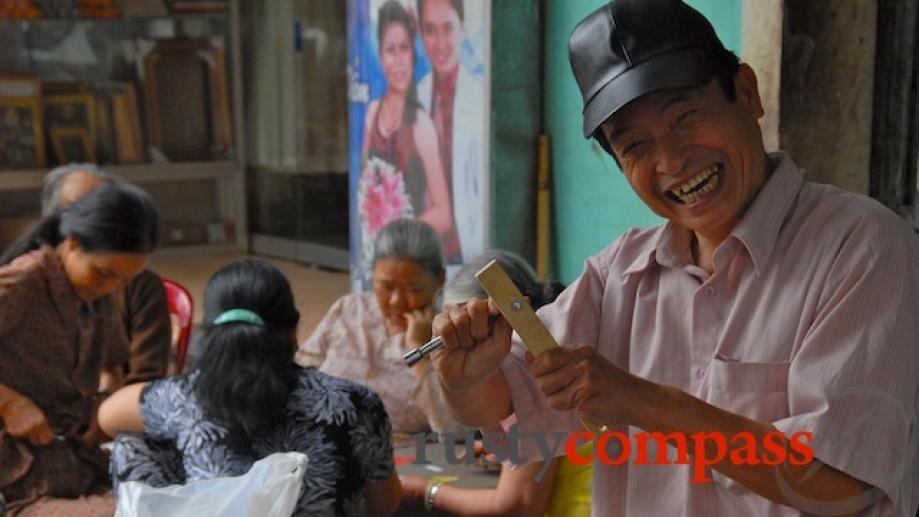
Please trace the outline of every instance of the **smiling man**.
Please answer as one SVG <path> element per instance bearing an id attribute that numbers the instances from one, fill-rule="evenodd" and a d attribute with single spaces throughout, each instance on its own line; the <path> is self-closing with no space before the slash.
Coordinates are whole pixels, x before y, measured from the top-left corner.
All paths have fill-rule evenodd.
<path id="1" fill-rule="evenodd" d="M 434 332 L 444 338 L 444 348 L 432 354 L 447 406 L 462 423 L 500 430 L 517 425 L 523 432 L 583 431 L 576 415 L 602 425 L 621 439 L 596 442 L 621 444 L 619 450 L 599 450 L 601 458 L 629 459 L 622 447 L 652 437 L 668 454 L 633 458 L 616 465 L 594 463 L 593 515 L 750 515 L 853 514 L 913 516 L 919 503 L 919 472 L 917 399 L 919 362 L 915 336 L 919 334 L 919 239 L 906 223 L 872 199 L 807 181 L 788 154 L 765 152 L 758 122 L 763 114 L 755 73 L 723 47 L 706 18 L 679 0 L 617 0 L 589 15 L 575 29 L 569 41 L 569 58 L 584 101 L 584 135 L 595 140 L 615 158 L 636 194 L 667 223 L 651 228 L 630 230 L 586 263 L 582 275 L 553 303 L 537 313 L 562 347 L 532 359 L 492 303 L 474 301 L 446 308 L 434 321 Z M 806 437 L 807 455 L 795 455 L 792 436 Z M 540 459 L 534 444 L 522 444 L 524 459 Z M 693 461 L 677 461 L 688 439 Z"/>
<path id="2" fill-rule="evenodd" d="M 464 0 L 417 0 L 422 40 L 433 70 L 418 82 L 418 95 L 423 108 L 431 117 L 437 131 L 442 162 L 450 188 L 455 227 L 454 232 L 443 240 L 447 264 L 455 264 L 471 258 L 484 251 L 484 229 L 481 219 L 484 201 L 486 157 L 482 150 L 482 140 L 485 134 L 483 119 L 486 115 L 483 109 L 485 90 L 483 81 L 465 68 L 460 59 L 460 50 L 465 37 L 464 26 Z"/>

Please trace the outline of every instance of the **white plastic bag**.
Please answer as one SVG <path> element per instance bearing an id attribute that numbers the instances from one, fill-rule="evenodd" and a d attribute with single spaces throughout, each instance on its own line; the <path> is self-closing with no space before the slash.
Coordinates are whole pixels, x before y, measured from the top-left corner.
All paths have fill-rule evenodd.
<path id="1" fill-rule="evenodd" d="M 124 482 L 119 485 L 116 517 L 204 517 L 208 516 L 289 517 L 294 511 L 302 485 L 308 461 L 306 454 L 294 452 L 272 454 L 254 463 L 250 470 L 242 476 L 217 478 L 158 488 L 134 481 Z"/>

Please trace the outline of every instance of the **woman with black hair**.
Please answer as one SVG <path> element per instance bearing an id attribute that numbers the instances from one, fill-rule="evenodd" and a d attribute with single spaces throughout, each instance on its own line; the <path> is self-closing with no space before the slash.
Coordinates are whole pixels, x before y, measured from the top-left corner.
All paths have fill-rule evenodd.
<path id="1" fill-rule="evenodd" d="M 308 454 L 309 464 L 295 515 L 363 515 L 368 508 L 376 515 L 390 515 L 399 503 L 401 488 L 394 470 L 389 420 L 377 395 L 362 386 L 320 373 L 315 368 L 301 368 L 293 362 L 299 316 L 288 281 L 278 269 L 264 261 L 245 260 L 225 266 L 210 279 L 205 290 L 205 348 L 198 370 L 188 374 L 123 388 L 101 406 L 98 417 L 104 431 L 117 436 L 112 458 L 113 482 L 140 481 L 155 486 L 245 474 L 255 461 L 272 453 L 296 451 Z"/>
<path id="2" fill-rule="evenodd" d="M 73 203 L 67 210 L 50 215 L 9 248 L 0 260 L 0 373 L 0 492 L 14 515 L 46 515 L 55 511 L 85 515 L 111 515 L 114 506 L 110 496 L 98 496 L 108 491 L 107 461 L 97 444 L 105 438 L 94 418 L 100 400 L 99 383 L 103 371 L 116 375 L 128 357 L 128 344 L 114 294 L 143 269 L 159 240 L 157 211 L 150 197 L 138 188 L 123 184 L 103 185 Z"/>

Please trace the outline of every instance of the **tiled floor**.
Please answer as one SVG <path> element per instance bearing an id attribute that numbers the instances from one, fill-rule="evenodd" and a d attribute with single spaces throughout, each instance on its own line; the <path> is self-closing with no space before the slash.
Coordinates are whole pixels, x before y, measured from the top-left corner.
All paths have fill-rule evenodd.
<path id="1" fill-rule="evenodd" d="M 288 261 L 264 257 L 253 257 L 268 260 L 280 268 L 286 275 L 291 284 L 301 318 L 298 334 L 301 341 L 308 336 L 334 301 L 350 289 L 349 276 L 347 272 L 337 272 L 320 269 Z M 174 249 L 157 252 L 152 261 L 151 268 L 161 275 L 179 282 L 191 292 L 195 305 L 195 325 L 200 323 L 203 311 L 203 290 L 208 279 L 219 268 L 233 261 L 248 257 L 237 253 Z"/>

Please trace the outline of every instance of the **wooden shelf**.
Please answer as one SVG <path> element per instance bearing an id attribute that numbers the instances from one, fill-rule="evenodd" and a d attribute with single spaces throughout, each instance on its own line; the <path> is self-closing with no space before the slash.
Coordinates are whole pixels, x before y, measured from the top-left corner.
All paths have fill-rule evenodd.
<path id="1" fill-rule="evenodd" d="M 102 166 L 107 170 L 130 182 L 139 183 L 147 183 L 209 179 L 235 178 L 243 173 L 244 167 L 235 161 L 208 161 L 206 162 L 195 162 Z M 24 190 L 29 189 L 40 189 L 45 175 L 51 169 L 0 170 L 0 191 Z"/>

